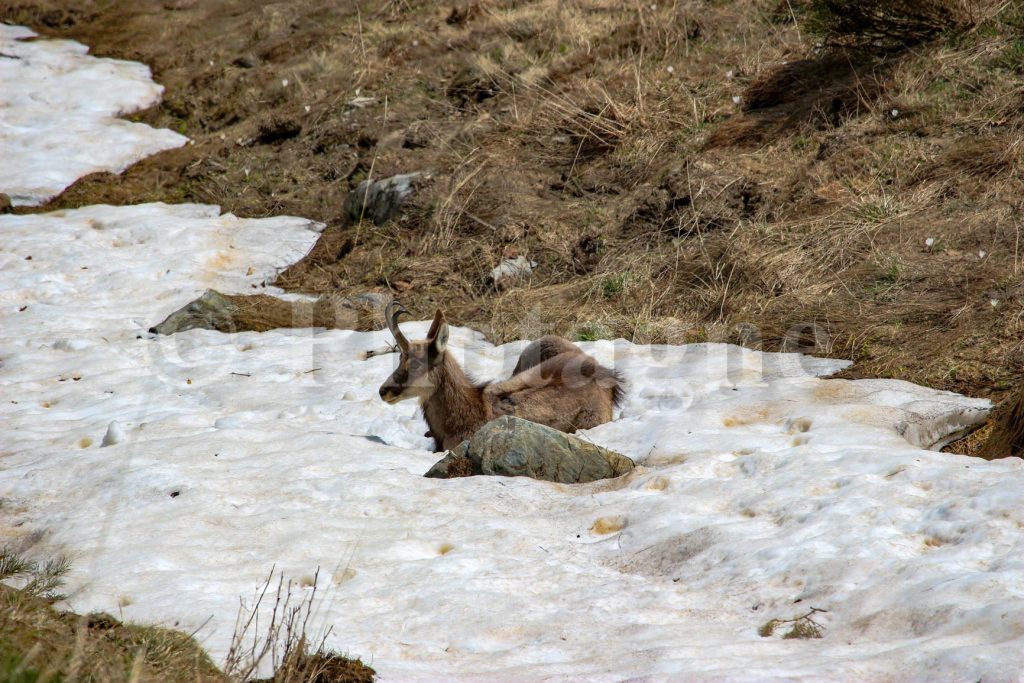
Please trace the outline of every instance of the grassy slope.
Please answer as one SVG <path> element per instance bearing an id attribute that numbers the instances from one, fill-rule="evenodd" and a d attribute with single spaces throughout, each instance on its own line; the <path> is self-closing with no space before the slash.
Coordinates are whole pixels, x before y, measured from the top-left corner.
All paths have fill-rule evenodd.
<path id="1" fill-rule="evenodd" d="M 48 599 L 0 584 L 0 681 L 25 683 L 69 681 L 94 681 L 102 683 L 127 680 L 142 681 L 213 683 L 226 680 L 199 646 L 186 634 L 168 629 L 122 623 L 106 615 L 80 616 L 55 610 Z"/>
<path id="2" fill-rule="evenodd" d="M 65 597 L 55 592 L 70 564 L 62 558 L 39 565 L 5 548 L 0 551 L 0 683 L 56 683 L 82 681 L 97 683 L 143 682 L 180 683 L 373 683 L 375 671 L 358 660 L 323 650 L 323 638 L 314 643 L 307 629 L 316 590 L 299 597 L 293 591 L 293 584 L 279 575 L 275 592 L 274 575 L 268 577 L 262 596 L 274 601 L 272 613 L 263 612 L 264 623 L 254 618 L 256 607 L 239 622 L 223 671 L 216 667 L 200 645 L 188 634 L 168 628 L 123 622 L 105 613 L 81 615 L 56 609 L 54 605 Z M 274 668 L 270 679 L 255 679 L 261 664 Z"/>
<path id="3" fill-rule="evenodd" d="M 155 200 L 215 202 L 244 216 L 293 212 L 333 224 L 312 257 L 283 275 L 282 283 L 295 290 L 355 292 L 392 289 L 423 315 L 438 304 L 456 321 L 483 329 L 497 342 L 552 331 L 579 337 L 622 336 L 639 341 L 725 340 L 845 356 L 857 360 L 856 376 L 890 376 L 978 395 L 1002 396 L 1022 370 L 1020 282 L 1022 43 L 1012 4 L 979 9 L 975 27 L 864 63 L 819 55 L 805 4 L 769 1 L 624 3 L 607 0 L 489 0 L 449 5 L 413 1 L 253 3 L 244 12 L 225 2 L 85 2 L 72 12 L 53 2 L 22 3 L 0 16 L 90 43 L 96 53 L 144 60 L 167 87 L 165 103 L 140 118 L 187 132 L 197 144 L 142 162 L 121 177 L 98 176 L 79 183 L 53 205 Z M 340 215 L 344 195 L 360 179 L 423 169 L 436 173 L 402 219 L 383 226 L 343 227 Z M 497 293 L 487 288 L 484 275 L 502 259 L 521 253 L 541 263 L 531 280 Z M 367 107 L 350 105 L 357 94 L 375 98 Z"/>

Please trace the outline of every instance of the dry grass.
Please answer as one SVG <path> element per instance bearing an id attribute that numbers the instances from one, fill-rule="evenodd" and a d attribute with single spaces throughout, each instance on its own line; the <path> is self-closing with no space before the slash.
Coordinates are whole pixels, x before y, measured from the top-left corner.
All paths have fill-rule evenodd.
<path id="1" fill-rule="evenodd" d="M 272 569 L 251 606 L 241 605 L 231 646 L 227 655 L 224 670 L 229 680 L 241 683 L 372 683 L 376 672 L 359 661 L 325 650 L 325 642 L 330 633 L 329 628 L 317 636 L 311 631 L 319 571 L 313 576 L 308 591 L 279 573 L 276 580 Z M 255 678 L 261 670 L 268 668 L 274 673 L 268 678 Z"/>
<path id="2" fill-rule="evenodd" d="M 276 683 L 372 683 L 375 671 L 357 660 L 324 650 L 325 633 L 313 643 L 310 620 L 316 595 L 315 586 L 297 600 L 297 587 L 278 576 L 275 593 L 272 572 L 252 607 L 240 611 L 236 632 L 223 671 L 217 668 L 190 634 L 165 628 L 127 623 L 105 613 L 81 615 L 57 610 L 54 604 L 64 598 L 57 592 L 70 563 L 61 558 L 41 564 L 29 561 L 7 548 L 0 552 L 0 648 L 0 680 L 21 683 L 55 683 L 77 681 L 97 683 L 260 683 L 254 678 L 263 667 L 273 671 L 271 678 L 261 680 Z M 269 615 L 262 608 L 272 599 Z"/>
<path id="3" fill-rule="evenodd" d="M 1018 389 L 1005 400 L 994 412 L 989 421 L 989 427 L 987 435 L 983 443 L 972 454 L 988 459 L 993 459 L 1009 457 L 1024 457 L 1024 390 Z"/>
<path id="4" fill-rule="evenodd" d="M 882 50 L 903 49 L 931 40 L 945 31 L 956 32 L 969 29 L 982 13 L 982 3 L 969 0 L 811 0 L 811 27 L 830 44 L 865 49 Z"/>
<path id="5" fill-rule="evenodd" d="M 450 6 L 387 2 L 337 3 L 303 0 L 287 5 L 260 2 L 242 19 L 216 1 L 149 15 L 121 3 L 87 2 L 77 14 L 52 18 L 50 30 L 82 38 L 101 52 L 146 60 L 168 88 L 165 104 L 141 118 L 159 125 L 184 126 L 198 144 L 142 162 L 117 180 L 106 176 L 79 183 L 57 203 L 211 200 L 244 215 L 294 213 L 331 223 L 315 253 L 281 276 L 282 286 L 311 293 L 391 292 L 423 316 L 440 305 L 454 321 L 481 329 L 496 342 L 553 332 L 583 338 L 614 336 L 657 342 L 728 341 L 846 356 L 858 361 L 848 376 L 888 376 L 999 399 L 1024 372 L 1021 287 L 1022 168 L 1021 12 L 1011 3 L 977 0 L 903 0 L 899 3 L 749 0 L 730 3 L 482 0 Z M 339 217 L 344 195 L 362 179 L 428 169 L 435 173 L 398 220 L 350 227 Z M 485 277 L 502 260 L 519 254 L 540 262 L 533 275 L 495 292 Z M 34 2 L 4 17 L 39 24 L 52 2 Z"/>
<path id="6" fill-rule="evenodd" d="M 100 683 L 161 681 L 191 683 L 225 680 L 203 651 L 188 634 L 168 629 L 124 623 L 106 614 L 80 615 L 59 611 L 52 605 L 61 596 L 54 594 L 68 565 L 63 559 L 37 566 L 6 549 L 0 555 L 0 578 L 8 585 L 0 584 L 0 679 L 30 683 L 69 681 L 87 681 Z"/>

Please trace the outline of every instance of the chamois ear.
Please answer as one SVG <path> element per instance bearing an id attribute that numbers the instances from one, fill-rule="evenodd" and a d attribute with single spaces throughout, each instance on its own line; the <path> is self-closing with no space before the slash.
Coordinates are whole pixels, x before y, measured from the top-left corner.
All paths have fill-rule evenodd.
<path id="1" fill-rule="evenodd" d="M 432 324 L 428 332 L 427 339 L 431 344 L 431 347 L 438 353 L 444 352 L 447 346 L 448 338 L 448 326 L 442 311 L 438 309 L 435 314 Z"/>

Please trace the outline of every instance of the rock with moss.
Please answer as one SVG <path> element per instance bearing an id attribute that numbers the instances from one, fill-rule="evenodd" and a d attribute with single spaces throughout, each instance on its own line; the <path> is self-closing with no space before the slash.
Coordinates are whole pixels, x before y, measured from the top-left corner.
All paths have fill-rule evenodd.
<path id="1" fill-rule="evenodd" d="M 206 291 L 203 295 L 170 314 L 166 319 L 150 329 L 151 333 L 167 335 L 196 328 L 221 330 L 229 326 L 232 320 L 237 314 L 237 308 L 232 300 L 216 291 L 211 289 Z"/>
<path id="2" fill-rule="evenodd" d="M 450 451 L 424 475 L 433 478 L 448 478 L 477 475 L 522 476 L 561 483 L 583 483 L 617 477 L 632 471 L 635 465 L 628 457 L 595 445 L 571 434 L 567 434 L 546 426 L 511 416 L 502 416 L 484 425 L 467 441 Z"/>

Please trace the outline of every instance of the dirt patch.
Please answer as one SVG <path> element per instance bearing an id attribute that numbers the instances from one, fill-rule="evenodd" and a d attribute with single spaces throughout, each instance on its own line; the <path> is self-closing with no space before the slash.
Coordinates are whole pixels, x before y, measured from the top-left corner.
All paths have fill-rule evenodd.
<path id="1" fill-rule="evenodd" d="M 624 4 L 605 0 L 453 3 L 260 1 L 241 6 L 222 0 L 63 3 L 39 0 L 0 7 L 0 20 L 26 24 L 46 35 L 81 39 L 98 55 L 142 60 L 166 88 L 164 103 L 134 118 L 188 134 L 196 143 L 142 161 L 120 176 L 85 177 L 46 208 L 153 201 L 215 203 L 241 216 L 302 215 L 329 224 L 314 252 L 281 275 L 279 284 L 292 291 L 343 296 L 373 292 L 396 296 L 421 317 L 441 306 L 453 321 L 480 329 L 496 342 L 555 333 L 580 339 L 621 336 L 639 342 L 732 341 L 769 350 L 796 349 L 855 359 L 847 377 L 885 376 L 999 399 L 1024 372 L 1024 308 L 1021 283 L 1024 180 L 1019 155 L 1024 97 L 1019 90 L 1017 12 L 1008 2 L 969 12 L 972 30 L 933 32 L 934 17 L 922 17 L 910 42 L 854 53 L 840 40 L 822 53 L 810 3 L 761 2 Z M 433 173 L 396 218 L 377 225 L 345 219 L 344 199 L 361 181 L 426 170 Z M 518 255 L 539 263 L 531 276 L 497 292 L 486 280 L 491 268 Z"/>

